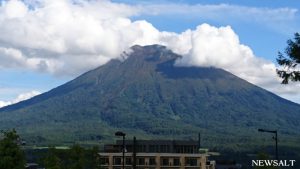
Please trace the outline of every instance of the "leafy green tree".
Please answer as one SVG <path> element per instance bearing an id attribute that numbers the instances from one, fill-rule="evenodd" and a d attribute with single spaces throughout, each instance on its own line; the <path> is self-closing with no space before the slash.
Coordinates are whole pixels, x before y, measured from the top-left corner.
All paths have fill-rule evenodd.
<path id="1" fill-rule="evenodd" d="M 280 65 L 284 67 L 281 69 L 277 69 L 277 75 L 283 79 L 282 83 L 284 84 L 288 84 L 289 81 L 300 81 L 300 71 L 296 68 L 299 68 L 300 60 L 300 35 L 299 33 L 295 33 L 294 38 L 294 40 L 291 40 L 291 39 L 287 41 L 288 46 L 286 47 L 285 52 L 286 56 L 280 52 L 279 52 L 278 56 L 277 61 L 279 65 Z"/>
<path id="2" fill-rule="evenodd" d="M 61 169 L 61 160 L 57 157 L 56 153 L 56 149 L 53 147 L 52 147 L 48 149 L 48 152 L 46 158 L 44 160 L 44 166 L 48 169 Z"/>
<path id="3" fill-rule="evenodd" d="M 21 150 L 19 142 L 20 138 L 17 134 L 16 130 L 12 129 L 14 130 L 10 131 L 3 132 L 4 137 L 0 141 L 0 169 L 25 169 L 25 156 L 23 151 Z"/>
<path id="4" fill-rule="evenodd" d="M 92 156 L 91 167 L 93 169 L 102 169 L 99 156 L 98 154 L 99 152 L 99 148 L 96 146 L 94 146 L 91 150 L 91 158 Z"/>
<path id="5" fill-rule="evenodd" d="M 76 144 L 72 146 L 69 152 L 70 152 L 70 165 L 69 169 L 84 169 L 85 165 L 85 157 L 84 150 L 81 146 Z"/>

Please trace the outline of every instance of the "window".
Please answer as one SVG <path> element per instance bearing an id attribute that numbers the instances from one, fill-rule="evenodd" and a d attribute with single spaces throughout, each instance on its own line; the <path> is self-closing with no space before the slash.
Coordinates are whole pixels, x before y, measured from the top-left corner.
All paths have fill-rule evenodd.
<path id="1" fill-rule="evenodd" d="M 132 159 L 129 157 L 127 157 L 125 162 L 127 166 L 128 165 L 132 165 Z"/>
<path id="2" fill-rule="evenodd" d="M 149 148 L 149 152 L 152 153 L 156 152 L 156 146 L 154 145 L 150 145 Z"/>
<path id="3" fill-rule="evenodd" d="M 168 166 L 169 164 L 169 159 L 167 158 L 162 158 L 161 161 L 161 165 L 164 166 Z"/>
<path id="4" fill-rule="evenodd" d="M 173 161 L 173 165 L 176 166 L 180 166 L 180 159 L 178 158 L 174 158 Z"/>
<path id="5" fill-rule="evenodd" d="M 102 165 L 109 165 L 109 159 L 106 157 L 104 157 L 100 159 L 101 166 Z"/>
<path id="6" fill-rule="evenodd" d="M 155 158 L 150 158 L 149 161 L 149 165 L 156 165 L 156 161 Z"/>
<path id="7" fill-rule="evenodd" d="M 137 145 L 137 152 L 146 152 L 146 145 Z"/>
<path id="8" fill-rule="evenodd" d="M 174 146 L 175 152 L 177 153 L 181 153 L 180 148 L 179 146 Z"/>
<path id="9" fill-rule="evenodd" d="M 119 157 L 114 157 L 114 165 L 121 165 L 121 158 Z"/>
<path id="10" fill-rule="evenodd" d="M 160 145 L 160 151 L 161 153 L 165 153 L 169 152 L 169 146 L 167 145 Z"/>
<path id="11" fill-rule="evenodd" d="M 186 166 L 197 166 L 197 158 L 186 158 L 185 163 Z"/>
<path id="12" fill-rule="evenodd" d="M 145 165 L 145 158 L 137 158 L 137 165 Z"/>
<path id="13" fill-rule="evenodd" d="M 164 152 L 164 146 L 162 145 L 160 145 L 160 151 L 161 153 Z"/>

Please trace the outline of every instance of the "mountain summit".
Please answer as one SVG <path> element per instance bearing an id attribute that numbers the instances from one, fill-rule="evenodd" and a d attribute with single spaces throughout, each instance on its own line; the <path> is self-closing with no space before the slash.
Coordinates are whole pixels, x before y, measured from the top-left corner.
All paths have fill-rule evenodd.
<path id="1" fill-rule="evenodd" d="M 111 140 L 116 130 L 123 130 L 130 136 L 134 135 L 145 138 L 195 138 L 196 133 L 201 132 L 204 137 L 203 142 L 208 145 L 221 146 L 225 144 L 247 143 L 256 141 L 257 128 L 268 128 L 280 130 L 283 135 L 293 140 L 294 136 L 300 134 L 300 106 L 277 96 L 234 75 L 221 69 L 204 67 L 179 67 L 174 65 L 175 61 L 181 56 L 160 45 L 153 45 L 149 46 L 133 46 L 126 59 L 122 60 L 112 60 L 102 66 L 90 71 L 67 83 L 31 99 L 0 109 L 0 129 L 16 128 L 29 143 L 40 144 L 54 143 L 59 144 L 67 144 L 76 141 L 95 142 Z"/>

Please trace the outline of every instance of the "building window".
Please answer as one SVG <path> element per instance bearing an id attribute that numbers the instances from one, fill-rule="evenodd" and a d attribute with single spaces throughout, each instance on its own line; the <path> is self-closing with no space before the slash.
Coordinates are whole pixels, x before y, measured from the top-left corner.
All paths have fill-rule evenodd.
<path id="1" fill-rule="evenodd" d="M 174 146 L 174 152 L 177 153 L 181 153 L 180 150 L 179 146 Z"/>
<path id="2" fill-rule="evenodd" d="M 100 161 L 101 165 L 109 165 L 109 159 L 106 157 L 102 157 L 104 158 L 100 158 Z"/>
<path id="3" fill-rule="evenodd" d="M 166 153 L 170 151 L 170 149 L 168 145 L 160 145 L 160 152 L 162 153 Z"/>
<path id="4" fill-rule="evenodd" d="M 121 158 L 119 157 L 114 157 L 114 161 L 113 159 L 114 163 L 114 165 L 121 165 Z"/>
<path id="5" fill-rule="evenodd" d="M 197 158 L 186 158 L 185 161 L 185 166 L 197 166 Z"/>
<path id="6" fill-rule="evenodd" d="M 180 166 L 180 159 L 178 158 L 174 158 L 173 161 L 173 165 L 176 166 Z"/>
<path id="7" fill-rule="evenodd" d="M 137 152 L 146 152 L 146 145 L 137 145 Z"/>
<path id="8" fill-rule="evenodd" d="M 161 158 L 161 165 L 164 166 L 168 166 L 169 164 L 169 159 L 167 158 Z"/>
<path id="9" fill-rule="evenodd" d="M 150 158 L 149 161 L 149 165 L 156 165 L 156 161 L 155 158 Z"/>
<path id="10" fill-rule="evenodd" d="M 150 145 L 149 148 L 149 152 L 152 153 L 157 152 L 156 147 L 156 145 Z"/>
<path id="11" fill-rule="evenodd" d="M 145 158 L 137 158 L 137 165 L 145 165 Z"/>
<path id="12" fill-rule="evenodd" d="M 126 165 L 132 165 L 132 159 L 129 157 L 127 157 L 126 160 Z"/>

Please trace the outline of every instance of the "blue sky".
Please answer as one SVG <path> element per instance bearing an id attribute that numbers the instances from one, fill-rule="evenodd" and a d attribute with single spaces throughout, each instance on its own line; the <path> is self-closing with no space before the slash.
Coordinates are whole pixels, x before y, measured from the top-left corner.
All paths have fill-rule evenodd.
<path id="1" fill-rule="evenodd" d="M 107 45 L 96 42 L 92 44 L 90 43 L 95 41 L 89 37 L 85 30 L 74 30 L 74 33 L 79 33 L 78 38 L 81 34 L 83 39 L 74 39 L 80 41 L 80 50 L 73 51 L 69 50 L 74 46 L 68 32 L 64 33 L 55 32 L 60 26 L 54 23 L 51 10 L 39 9 L 50 4 L 47 0 L 25 0 L 20 3 L 2 3 L 0 14 L 1 15 L 0 24 L 11 25 L 11 27 L 7 26 L 0 26 L 0 45 L 3 49 L 4 57 L 0 57 L 5 65 L 0 65 L 0 101 L 12 101 L 20 94 L 32 91 L 45 92 L 74 78 L 84 72 L 104 63 L 111 58 L 116 58 L 116 54 L 107 49 Z M 106 3 L 98 2 L 93 5 L 98 6 L 98 11 L 87 4 L 79 12 L 86 10 L 84 14 L 94 15 L 95 22 L 102 19 L 100 15 L 109 15 L 109 19 L 113 21 L 118 18 L 123 18 L 128 19 L 136 26 L 133 22 L 144 20 L 160 32 L 174 32 L 179 35 L 189 29 L 196 32 L 197 26 L 201 25 L 205 23 L 211 25 L 210 29 L 229 26 L 239 38 L 239 43 L 248 46 L 257 58 L 262 58 L 276 65 L 275 61 L 278 51 L 283 51 L 286 46 L 286 41 L 291 38 L 295 32 L 300 30 L 300 11 L 299 13 L 300 2 L 293 0 L 249 0 L 245 1 L 239 0 L 174 0 L 170 1 L 148 0 L 116 0 Z M 298 89 L 299 86 L 293 84 L 280 92 L 276 93 L 288 99 L 298 102 L 300 102 L 300 93 L 291 94 L 293 90 Z M 269 87 L 270 83 L 277 83 L 272 81 L 265 82 L 257 82 L 258 85 L 272 91 L 277 91 L 279 85 Z M 57 5 L 57 11 L 66 8 L 72 12 L 78 10 L 74 5 L 67 3 Z M 14 26 L 24 27 L 25 32 L 29 32 L 22 35 L 20 39 L 14 40 L 14 34 L 19 35 Z M 8 57 L 17 57 L 9 54 L 19 52 L 26 64 Z M 39 18 L 41 23 L 46 25 L 42 27 L 31 28 L 28 23 L 37 22 Z M 52 32 L 45 35 L 38 33 L 47 30 L 48 25 Z M 75 21 L 69 24 L 73 26 L 83 26 L 75 23 L 86 22 L 73 20 Z M 48 17 L 43 18 L 37 17 L 38 11 Z M 91 26 L 87 31 L 98 31 Z M 50 39 L 47 46 L 47 40 L 43 40 L 45 37 Z M 13 38 L 6 37 L 7 34 L 11 34 Z M 61 22 L 60 25 L 63 27 L 68 27 Z M 149 27 L 151 33 L 156 31 Z M 148 28 L 140 28 L 148 32 Z M 100 62 L 92 62 L 93 58 Z M 139 40 L 143 45 L 145 40 Z M 107 7 L 102 10 L 101 5 Z M 24 5 L 29 8 L 24 10 Z M 28 42 L 28 39 L 36 42 Z M 33 14 L 34 8 L 37 12 Z M 32 29 L 34 33 L 29 33 Z M 66 45 L 59 46 L 61 43 Z M 36 5 L 40 3 L 43 6 Z M 116 38 L 114 34 L 112 38 Z M 9 51 L 6 49 L 14 49 Z M 38 43 L 40 39 L 42 42 Z M 81 3 L 82 1 L 76 0 Z M 124 6 L 120 5 L 121 2 Z M 91 41 L 85 41 L 87 39 Z"/>

